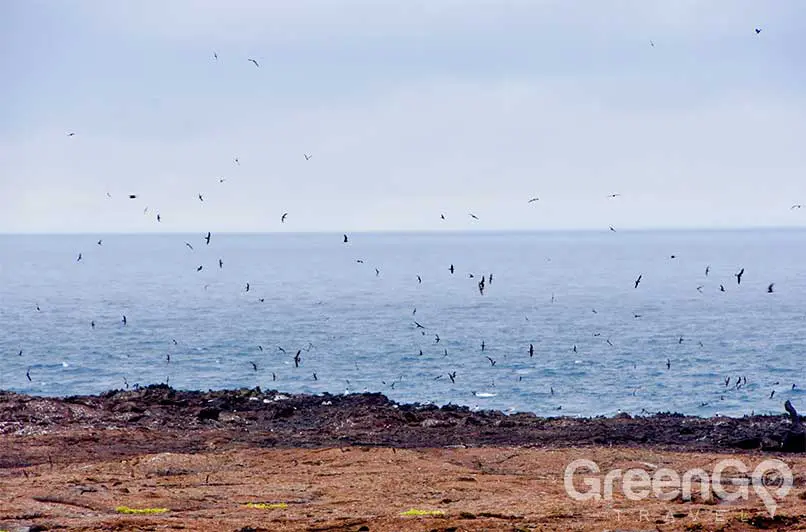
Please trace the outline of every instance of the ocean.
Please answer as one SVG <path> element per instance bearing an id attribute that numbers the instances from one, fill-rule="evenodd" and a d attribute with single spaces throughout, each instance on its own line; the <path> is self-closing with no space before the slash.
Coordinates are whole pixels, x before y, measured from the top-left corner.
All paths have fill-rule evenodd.
<path id="1" fill-rule="evenodd" d="M 92 235 L 0 235 L 0 389 L 38 395 L 67 396 L 162 383 L 181 389 L 256 387 L 296 393 L 380 392 L 397 401 L 463 405 L 553 416 L 588 416 L 667 411 L 702 416 L 781 412 L 784 399 L 803 404 L 806 309 L 806 230 L 767 229 L 710 231 L 352 233 L 344 244 L 342 234 L 213 234 L 208 246 L 204 234 Z M 477 286 L 482 275 L 486 277 L 483 295 Z M 745 268 L 740 286 L 735 274 Z"/>

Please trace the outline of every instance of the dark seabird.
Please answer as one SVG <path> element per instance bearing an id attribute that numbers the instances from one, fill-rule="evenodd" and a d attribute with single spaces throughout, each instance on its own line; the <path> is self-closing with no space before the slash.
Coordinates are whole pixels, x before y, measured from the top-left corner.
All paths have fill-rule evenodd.
<path id="1" fill-rule="evenodd" d="M 707 265 L 705 271 L 705 275 L 707 278 L 710 272 L 710 265 Z"/>
<path id="2" fill-rule="evenodd" d="M 495 366 L 496 362 L 495 360 L 488 356 L 486 357 L 491 364 L 491 366 Z"/>
<path id="3" fill-rule="evenodd" d="M 533 357 L 534 353 L 534 348 L 533 344 L 530 343 L 529 349 L 529 353 L 530 357 Z"/>
<path id="4" fill-rule="evenodd" d="M 426 328 L 419 323 L 420 322 L 414 321 L 414 325 L 415 324 L 417 328 L 421 329 L 425 329 Z"/>
<path id="5" fill-rule="evenodd" d="M 124 326 L 127 325 L 127 319 L 126 315 L 122 315 L 122 323 Z"/>
<path id="6" fill-rule="evenodd" d="M 362 264 L 365 262 L 361 259 L 357 259 L 356 262 Z"/>
<path id="7" fill-rule="evenodd" d="M 251 361 L 250 362 L 251 366 L 252 365 L 254 371 L 257 372 L 258 370 L 257 364 L 255 362 Z"/>
<path id="8" fill-rule="evenodd" d="M 298 368 L 301 361 L 301 350 L 298 350 L 294 357 L 294 359 L 295 367 Z"/>
<path id="9" fill-rule="evenodd" d="M 285 220 L 288 215 L 287 211 L 286 213 L 283 213 L 281 217 L 281 223 L 285 223 Z"/>
<path id="10" fill-rule="evenodd" d="M 251 62 L 257 67 L 259 67 L 259 65 L 257 61 L 254 59 L 250 58 L 247 60 Z"/>
<path id="11" fill-rule="evenodd" d="M 77 258 L 76 262 L 78 262 L 82 260 L 82 253 L 79 253 Z"/>
<path id="12" fill-rule="evenodd" d="M 493 274 L 489 274 L 489 277 L 488 284 L 492 284 L 493 280 Z"/>
<path id="13" fill-rule="evenodd" d="M 671 364 L 670 359 L 667 358 L 667 362 L 666 363 L 667 369 L 670 369 Z"/>
<path id="14" fill-rule="evenodd" d="M 726 290 L 724 286 L 725 285 L 720 284 L 720 292 L 726 292 Z"/>
<path id="15" fill-rule="evenodd" d="M 212 233 L 208 232 L 205 238 L 206 244 L 208 245 L 210 244 L 211 234 Z"/>
<path id="16" fill-rule="evenodd" d="M 305 160 L 307 161 L 311 159 L 312 157 L 312 155 L 304 154 Z"/>
<path id="17" fill-rule="evenodd" d="M 613 198 L 620 197 L 621 194 L 617 193 L 613 194 L 611 194 L 607 197 L 609 198 Z"/>
<path id="18" fill-rule="evenodd" d="M 772 399 L 775 393 L 775 390 L 772 390 L 771 395 L 770 393 L 769 399 Z"/>
<path id="19" fill-rule="evenodd" d="M 250 283 L 247 282 L 245 288 L 245 292 L 249 292 L 250 288 Z"/>
<path id="20" fill-rule="evenodd" d="M 438 334 L 436 334 L 435 337 L 435 344 L 438 344 L 440 342 L 440 338 Z"/>
<path id="21" fill-rule="evenodd" d="M 451 274 L 454 274 L 455 268 L 454 270 L 454 266 L 455 265 L 451 264 L 449 270 Z"/>
<path id="22" fill-rule="evenodd" d="M 218 264 L 220 269 L 223 268 L 223 260 L 221 259 L 219 259 Z"/>
<path id="23" fill-rule="evenodd" d="M 185 244 L 188 248 L 192 250 L 194 249 L 192 245 L 188 242 L 185 242 Z"/>
<path id="24" fill-rule="evenodd" d="M 757 35 L 761 33 L 762 29 L 758 28 L 755 28 L 755 32 Z"/>
<path id="25" fill-rule="evenodd" d="M 801 204 L 795 204 L 790 207 L 790 210 L 799 209 L 803 208 Z"/>
<path id="26" fill-rule="evenodd" d="M 318 380 L 318 377 L 316 373 L 314 371 L 312 375 L 315 381 Z"/>
<path id="27" fill-rule="evenodd" d="M 380 272 L 381 271 L 377 268 L 375 268 L 376 276 L 376 277 L 379 276 Z"/>
<path id="28" fill-rule="evenodd" d="M 444 214 L 441 214 L 440 217 L 443 221 L 444 220 L 446 219 Z"/>
<path id="29" fill-rule="evenodd" d="M 451 373 L 448 373 L 448 377 L 449 377 L 452 383 L 455 383 L 456 373 L 456 371 L 455 371 Z"/>
<path id="30" fill-rule="evenodd" d="M 97 245 L 101 246 L 103 242 L 103 240 L 98 240 Z"/>
<path id="31" fill-rule="evenodd" d="M 773 293 L 774 291 L 774 284 L 776 283 L 770 283 L 767 288 L 767 293 Z"/>
<path id="32" fill-rule="evenodd" d="M 532 203 L 538 201 L 539 201 L 539 199 L 538 197 L 534 197 L 534 198 L 529 199 L 527 203 Z"/>
<path id="33" fill-rule="evenodd" d="M 348 237 L 345 233 L 343 236 L 343 243 L 348 243 Z"/>
<path id="34" fill-rule="evenodd" d="M 158 213 L 156 216 L 156 218 L 157 222 L 161 222 L 161 215 Z"/>
<path id="35" fill-rule="evenodd" d="M 421 284 L 422 282 L 421 276 L 419 275 L 417 275 L 418 284 Z"/>
<path id="36" fill-rule="evenodd" d="M 66 135 L 69 137 L 71 137 L 75 136 L 75 133 L 74 132 L 70 132 Z"/>
<path id="37" fill-rule="evenodd" d="M 609 228 L 611 232 L 616 232 L 616 229 L 611 225 L 610 224 Z"/>
<path id="38" fill-rule="evenodd" d="M 95 322 L 93 319 L 91 322 L 91 328 L 94 329 L 95 327 Z"/>
<path id="39" fill-rule="evenodd" d="M 198 195 L 198 200 L 199 198 L 200 202 L 203 202 L 204 200 L 203 196 L 200 192 Z"/>
<path id="40" fill-rule="evenodd" d="M 129 199 L 136 199 L 137 197 L 137 195 L 133 194 L 128 195 Z"/>
<path id="41" fill-rule="evenodd" d="M 215 53 L 214 51 L 213 56 L 216 61 L 218 58 L 218 56 L 216 52 Z"/>
<path id="42" fill-rule="evenodd" d="M 469 216 L 474 219 L 476 220 L 480 220 L 479 219 L 475 214 L 471 213 L 469 213 Z"/>
<path id="43" fill-rule="evenodd" d="M 196 270 L 198 272 L 202 271 L 203 270 L 203 266 L 201 265 L 199 265 Z"/>
<path id="44" fill-rule="evenodd" d="M 26 372 L 26 376 L 29 382 L 32 381 L 30 374 L 30 368 L 28 368 Z"/>
<path id="45" fill-rule="evenodd" d="M 739 285 L 741 284 L 741 280 L 745 270 L 742 268 L 735 276 L 737 279 L 737 284 Z"/>
<path id="46" fill-rule="evenodd" d="M 483 352 L 485 349 L 486 345 L 484 341 L 482 341 L 481 344 L 481 351 Z"/>
<path id="47" fill-rule="evenodd" d="M 639 285 L 642 279 L 642 275 L 641 273 L 635 281 L 634 284 L 634 288 L 637 288 Z"/>
<path id="48" fill-rule="evenodd" d="M 234 160 L 235 164 L 240 166 L 239 158 L 237 157 L 235 157 Z"/>

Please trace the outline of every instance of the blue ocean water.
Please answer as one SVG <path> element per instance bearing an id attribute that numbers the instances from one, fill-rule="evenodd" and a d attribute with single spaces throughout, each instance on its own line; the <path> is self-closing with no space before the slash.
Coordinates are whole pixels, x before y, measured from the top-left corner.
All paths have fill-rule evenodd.
<path id="1" fill-rule="evenodd" d="M 784 399 L 803 400 L 806 309 L 806 230 L 739 230 L 735 231 L 635 231 L 605 232 L 353 234 L 345 244 L 341 234 L 214 234 L 208 246 L 203 234 L 139 235 L 0 236 L 0 388 L 39 395 L 73 395 L 164 382 L 182 390 L 248 387 L 310 393 L 379 391 L 398 401 L 448 403 L 551 415 L 609 415 L 617 412 L 674 411 L 697 415 L 781 412 Z M 477 284 L 481 275 L 494 277 L 481 295 Z M 745 267 L 741 286 L 733 274 Z M 736 377 L 746 377 L 746 385 L 735 386 Z M 297 350 L 301 350 L 299 368 L 293 362 Z"/>

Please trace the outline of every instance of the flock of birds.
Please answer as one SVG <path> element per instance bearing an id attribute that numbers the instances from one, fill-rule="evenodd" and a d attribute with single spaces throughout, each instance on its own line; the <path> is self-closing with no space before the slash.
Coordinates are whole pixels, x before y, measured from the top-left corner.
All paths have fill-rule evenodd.
<path id="1" fill-rule="evenodd" d="M 475 280 L 475 288 L 482 297 L 492 285 L 495 278 L 491 272 L 480 275 L 468 273 L 468 278 Z M 279 351 L 288 356 L 295 369 L 301 368 L 303 352 L 311 351 L 313 345 L 309 343 L 305 348 L 297 349 L 292 357 L 283 347 L 278 347 Z M 724 388 L 738 390 L 748 385 L 746 376 L 727 376 L 724 381 Z M 480 352 L 484 354 L 491 367 L 496 366 L 497 360 L 488 355 L 486 342 L 482 341 L 480 345 Z M 433 379 L 438 380 L 446 377 L 454 384 L 459 376 L 459 370 L 455 370 L 438 376 Z M 215 245 L 214 235 L 209 231 L 202 234 L 201 240 L 205 246 Z M 524 356 L 535 357 L 535 345 L 530 343 L 522 348 Z M 414 318 L 412 326 L 425 337 L 427 328 Z M 741 285 L 745 269 L 740 267 L 734 275 L 737 286 Z M 638 272 L 632 288 L 638 290 L 644 279 L 643 273 Z M 279 224 L 285 224 L 290 221 L 289 212 L 282 212 L 279 217 Z M 133 202 L 142 199 L 138 193 L 131 193 L 124 198 Z M 247 280 L 243 280 L 243 293 L 250 293 L 251 283 Z M 607 195 L 607 200 L 616 201 L 622 196 L 619 192 Z M 458 272 L 454 264 L 449 264 L 445 267 L 452 276 Z M 124 327 L 130 325 L 127 316 L 123 313 L 119 322 Z M 159 224 L 163 221 L 162 212 L 154 212 L 154 220 Z M 82 262 L 87 260 L 83 251 L 76 254 L 76 262 Z M 538 196 L 527 198 L 527 204 L 536 204 L 541 200 Z M 775 282 L 770 282 L 766 288 L 766 293 L 774 293 Z M 343 234 L 340 241 L 346 245 L 350 243 L 349 234 Z M 225 263 L 223 257 L 217 259 L 217 267 L 223 270 Z M 256 361 L 249 361 L 252 371 L 257 372 L 259 367 Z M 433 345 L 438 345 L 441 340 L 439 334 L 433 334 Z M 707 279 L 711 272 L 711 265 L 705 265 L 704 275 Z M 200 203 L 204 203 L 206 197 L 201 193 L 197 193 L 196 197 Z M 194 251 L 193 243 L 185 240 L 184 244 L 190 251 Z M 468 216 L 475 221 L 480 221 L 479 216 L 469 211 Z M 260 68 L 259 62 L 253 58 L 247 58 L 256 68 Z M 310 161 L 314 155 L 303 152 L 304 161 Z M 234 166 L 241 166 L 240 157 L 233 157 Z M 719 284 L 719 292 L 727 292 L 726 284 Z M 28 381 L 32 381 L 30 366 L 25 374 Z M 667 359 L 665 363 L 666 370 L 670 370 L 672 365 L 671 360 Z M 423 282 L 421 275 L 417 273 L 415 281 L 419 284 Z M 197 273 L 203 271 L 205 265 L 199 264 L 196 268 Z M 793 204 L 790 209 L 802 209 L 802 204 Z M 220 176 L 217 181 L 222 185 L 228 179 Z M 376 276 L 380 276 L 381 271 L 377 266 L 374 270 Z M 149 212 L 149 207 L 145 206 L 142 211 L 146 216 Z M 96 328 L 96 323 L 94 319 L 89 324 L 92 329 Z M 439 217 L 443 222 L 447 219 L 445 214 L 441 213 Z M 697 285 L 697 291 L 702 292 L 705 285 Z M 220 59 L 215 51 L 212 56 L 216 62 Z M 479 397 L 494 395 L 474 392 Z M 76 137 L 76 132 L 68 132 L 68 137 Z M 96 246 L 103 246 L 103 239 L 99 239 Z M 772 398 L 776 393 L 774 388 L 768 397 Z M 318 375 L 314 372 L 311 377 L 318 381 Z M 358 258 L 355 262 L 363 264 L 365 260 Z M 19 356 L 23 356 L 25 349 L 19 349 Z M 272 371 L 272 380 L 277 380 L 277 375 Z M 611 225 L 608 230 L 616 232 L 616 228 Z M 634 319 L 640 318 L 641 314 L 633 314 Z M 760 34 L 762 30 L 756 27 L 755 33 Z M 128 381 L 124 378 L 124 385 L 129 388 Z M 106 192 L 107 199 L 112 199 L 112 195 Z M 395 385 L 395 381 L 388 384 L 392 389 Z M 38 303 L 35 311 L 42 311 Z M 577 352 L 577 346 L 573 345 L 572 351 Z M 676 255 L 670 255 L 670 259 L 677 259 Z M 607 344 L 613 346 L 612 342 L 607 338 Z M 424 355 L 421 348 L 417 356 Z M 650 40 L 650 46 L 655 47 L 655 43 Z M 260 352 L 264 350 L 263 346 L 258 346 Z M 685 341 L 681 335 L 679 343 Z M 166 360 L 170 363 L 170 353 Z M 554 396 L 554 388 L 549 391 Z M 177 345 L 176 338 L 171 340 Z M 446 348 L 443 356 L 447 356 Z M 414 308 L 413 315 L 418 311 Z M 792 384 L 792 390 L 797 386 Z M 702 402 L 701 406 L 708 405 Z M 258 299 L 263 302 L 263 298 Z"/>

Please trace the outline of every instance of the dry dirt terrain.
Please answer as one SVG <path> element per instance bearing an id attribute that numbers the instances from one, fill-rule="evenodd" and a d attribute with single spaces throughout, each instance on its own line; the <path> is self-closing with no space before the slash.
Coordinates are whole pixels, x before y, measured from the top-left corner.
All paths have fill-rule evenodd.
<path id="1" fill-rule="evenodd" d="M 784 416 L 700 419 L 674 415 L 583 419 L 553 418 L 470 411 L 463 408 L 394 404 L 381 395 L 293 396 L 255 390 L 183 392 L 161 386 L 95 396 L 54 399 L 0 392 L 0 530 L 249 530 L 352 531 L 701 530 L 806 530 L 806 459 L 801 440 L 791 438 L 791 420 Z M 779 500 L 773 517 L 752 487 L 747 498 L 732 501 L 712 493 L 703 497 L 696 483 L 692 497 L 626 499 L 621 482 L 615 482 L 612 500 L 575 501 L 566 492 L 563 475 L 568 463 L 581 458 L 594 461 L 603 472 L 636 468 L 652 476 L 663 467 L 681 473 L 699 467 L 711 474 L 721 459 L 739 459 L 751 470 L 765 459 L 780 459 L 792 472 L 794 486 Z M 731 493 L 749 476 L 730 468 Z M 579 475 L 573 482 L 578 491 L 587 491 Z M 429 515 L 405 515 L 410 510 L 436 513 Z M 130 514 L 125 511 L 150 511 L 160 513 Z"/>

